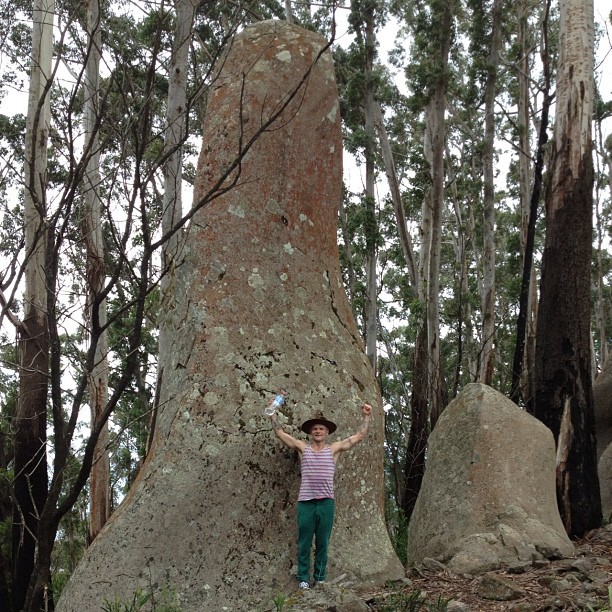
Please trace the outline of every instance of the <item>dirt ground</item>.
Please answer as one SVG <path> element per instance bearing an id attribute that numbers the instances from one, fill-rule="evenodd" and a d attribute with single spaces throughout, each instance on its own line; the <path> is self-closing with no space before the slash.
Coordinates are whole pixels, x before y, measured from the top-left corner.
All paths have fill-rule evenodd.
<path id="1" fill-rule="evenodd" d="M 552 561 L 544 567 L 531 569 L 521 574 L 513 574 L 501 569 L 493 573 L 508 581 L 523 592 L 523 596 L 511 601 L 494 601 L 483 598 L 477 593 L 483 577 L 456 576 L 447 571 L 435 572 L 412 572 L 407 576 L 413 583 L 411 587 L 379 589 L 375 592 L 361 593 L 361 598 L 374 610 L 408 610 L 439 611 L 447 609 L 436 603 L 451 600 L 461 602 L 465 607 L 455 607 L 472 612 L 503 611 L 508 612 L 530 612 L 560 610 L 598 610 L 612 612 L 612 603 L 608 595 L 608 587 L 612 585 L 612 529 L 598 529 L 581 540 L 575 542 L 575 557 L 571 560 L 564 559 Z M 565 577 L 572 573 L 570 564 L 578 558 L 588 558 L 592 560 L 596 580 L 575 579 L 566 581 L 569 587 L 555 592 L 550 588 L 551 581 Z M 424 603 L 410 607 L 407 597 L 418 589 L 423 596 Z"/>

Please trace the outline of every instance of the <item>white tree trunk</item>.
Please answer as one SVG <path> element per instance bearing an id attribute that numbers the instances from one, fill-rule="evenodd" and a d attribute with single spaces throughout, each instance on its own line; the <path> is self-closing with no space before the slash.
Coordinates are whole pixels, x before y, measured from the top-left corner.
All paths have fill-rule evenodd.
<path id="1" fill-rule="evenodd" d="M 531 204 L 532 181 L 531 128 L 529 95 L 531 74 L 530 65 L 530 52 L 529 27 L 528 20 L 532 10 L 531 6 L 526 0 L 518 5 L 518 29 L 517 38 L 520 50 L 521 60 L 519 64 L 517 78 L 519 86 L 519 92 L 517 104 L 517 120 L 519 143 L 518 161 L 519 173 L 519 190 L 521 221 L 521 255 L 524 260 L 529 223 Z M 535 266 L 532 264 L 529 294 L 528 317 L 526 329 L 525 348 L 521 378 L 522 397 L 533 398 L 534 388 L 535 331 L 537 312 L 537 287 Z"/>
<path id="2" fill-rule="evenodd" d="M 185 131 L 187 108 L 187 81 L 189 74 L 189 57 L 197 0 L 175 0 L 176 26 L 173 50 L 170 62 L 164 153 L 168 157 L 164 167 L 164 185 L 162 223 L 162 235 L 170 232 L 181 218 L 183 213 L 182 194 L 183 144 L 186 136 Z M 167 346 L 167 331 L 163 315 L 173 297 L 172 289 L 175 281 L 175 269 L 182 239 L 182 231 L 176 231 L 165 243 L 162 253 L 162 263 L 163 275 L 161 281 L 162 303 L 159 341 L 160 353 L 165 353 Z"/>
<path id="3" fill-rule="evenodd" d="M 495 258 L 496 254 L 495 229 L 494 149 L 495 133 L 495 108 L 497 75 L 502 29 L 501 16 L 502 0 L 494 0 L 491 20 L 492 24 L 491 43 L 489 54 L 488 71 L 485 89 L 485 123 L 483 168 L 484 180 L 483 258 L 482 333 L 483 338 L 481 367 L 479 381 L 487 385 L 491 384 L 494 370 L 495 346 Z"/>
<path id="4" fill-rule="evenodd" d="M 398 182 L 394 158 L 385 125 L 379 101 L 374 101 L 373 108 L 375 125 L 382 154 L 390 193 L 394 208 L 400 243 L 409 277 L 409 281 L 415 295 L 418 295 L 418 274 L 411 240 L 401 198 L 401 194 Z"/>
<path id="5" fill-rule="evenodd" d="M 162 236 L 172 231 L 183 215 L 182 189 L 183 153 L 183 145 L 186 137 L 187 105 L 187 81 L 189 74 L 189 57 L 196 9 L 198 5 L 198 0 L 176 0 L 174 5 L 176 14 L 175 36 L 170 64 L 164 153 L 168 156 L 163 168 L 164 176 L 164 186 L 162 220 Z M 160 283 L 161 304 L 158 322 L 159 332 L 158 342 L 159 352 L 159 364 L 157 376 L 157 386 L 162 386 L 165 373 L 165 364 L 164 357 L 168 352 L 168 346 L 171 336 L 167 315 L 174 307 L 176 280 L 176 267 L 185 232 L 181 229 L 175 231 L 162 246 L 162 275 Z M 147 453 L 154 434 L 158 406 L 155 405 L 149 421 L 149 439 L 147 443 Z"/>
<path id="6" fill-rule="evenodd" d="M 88 382 L 92 424 L 98 420 L 108 401 L 108 335 L 106 330 L 98 331 L 107 324 L 106 300 L 99 297 L 105 285 L 105 255 L 102 219 L 102 203 L 100 197 L 100 185 L 101 181 L 99 165 L 100 160 L 97 122 L 99 118 L 99 69 L 101 54 L 101 29 L 99 0 L 89 0 L 87 12 L 87 27 L 89 42 L 85 79 L 84 128 L 87 162 L 84 180 L 86 262 L 88 291 L 87 318 L 91 341 L 96 343 L 94 362 Z M 94 539 L 107 521 L 110 513 L 110 463 L 108 449 L 108 423 L 102 427 L 96 446 L 90 479 L 90 540 Z"/>
<path id="7" fill-rule="evenodd" d="M 13 505 L 13 602 L 15 609 L 26 609 L 31 605 L 41 607 L 40 596 L 35 596 L 31 587 L 34 562 L 37 551 L 38 519 L 47 495 L 46 420 L 49 364 L 48 293 L 52 289 L 46 276 L 47 244 L 46 213 L 46 180 L 50 109 L 50 81 L 52 73 L 54 2 L 50 0 L 36 0 L 33 7 L 32 52 L 30 68 L 30 81 L 25 140 L 24 198 L 25 248 L 25 281 L 23 322 L 19 330 L 20 344 L 19 395 L 15 419 Z"/>
<path id="8" fill-rule="evenodd" d="M 561 183 L 567 170 L 572 171 L 572 176 L 578 178 L 586 156 L 592 153 L 592 123 L 594 84 L 593 27 L 593 0 L 560 0 L 561 12 L 560 21 L 557 90 L 554 138 L 557 151 L 563 150 L 564 145 L 568 146 L 567 167 L 563 164 L 556 164 L 554 185 Z M 553 203 L 554 207 L 561 204 L 558 198 Z"/>
<path id="9" fill-rule="evenodd" d="M 27 313 L 30 308 L 34 316 L 42 322 L 47 310 L 44 268 L 46 236 L 45 220 L 46 208 L 46 182 L 47 154 L 50 114 L 50 91 L 46 90 L 52 71 L 53 24 L 55 6 L 53 0 L 36 0 L 34 8 L 33 44 L 25 144 L 25 180 L 24 203 L 26 250 L 27 257 L 25 279 L 25 308 Z"/>
<path id="10" fill-rule="evenodd" d="M 426 282 L 429 382 L 429 398 L 431 427 L 433 428 L 444 407 L 442 386 L 443 382 L 441 373 L 440 350 L 439 298 L 440 281 L 439 276 L 442 233 L 442 216 L 444 193 L 444 138 L 445 122 L 444 118 L 446 84 L 439 84 L 430 102 L 429 122 L 427 128 L 431 135 L 432 149 L 432 164 L 431 168 L 432 186 L 428 203 L 431 210 L 431 230 L 428 257 L 429 261 L 427 282 Z"/>
<path id="11" fill-rule="evenodd" d="M 600 204 L 604 199 L 603 190 L 597 188 L 596 212 L 597 234 L 597 299 L 595 303 L 595 312 L 600 345 L 599 360 L 600 368 L 605 364 L 608 356 L 608 340 L 606 330 L 606 326 L 610 313 L 608 302 L 605 298 L 604 281 L 604 267 L 602 255 L 605 251 L 606 232 Z M 602 164 L 601 172 L 608 177 L 608 191 L 612 193 L 612 162 L 604 144 L 601 123 L 597 123 L 597 143 L 597 152 Z M 594 377 L 597 373 L 597 369 L 594 369 Z M 598 452 L 603 449 L 598 448 Z"/>
<path id="12" fill-rule="evenodd" d="M 363 102 L 364 106 L 366 142 L 365 147 L 366 185 L 365 194 L 367 211 L 366 216 L 366 283 L 365 320 L 365 351 L 375 372 L 377 367 L 378 323 L 377 240 L 378 232 L 376 210 L 375 177 L 375 142 L 376 138 L 375 117 L 375 104 L 373 90 L 373 80 L 372 76 L 374 40 L 374 19 L 371 9 L 364 20 L 365 30 L 365 89 Z"/>

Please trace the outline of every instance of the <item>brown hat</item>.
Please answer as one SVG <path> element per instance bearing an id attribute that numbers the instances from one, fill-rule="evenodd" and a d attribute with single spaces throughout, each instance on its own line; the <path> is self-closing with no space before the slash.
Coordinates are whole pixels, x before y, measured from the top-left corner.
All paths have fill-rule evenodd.
<path id="1" fill-rule="evenodd" d="M 328 430 L 331 435 L 337 428 L 336 424 L 328 420 L 327 421 L 320 411 L 314 418 L 306 421 L 302 424 L 301 429 L 304 433 L 310 434 L 313 426 L 318 425 L 324 425 Z"/>

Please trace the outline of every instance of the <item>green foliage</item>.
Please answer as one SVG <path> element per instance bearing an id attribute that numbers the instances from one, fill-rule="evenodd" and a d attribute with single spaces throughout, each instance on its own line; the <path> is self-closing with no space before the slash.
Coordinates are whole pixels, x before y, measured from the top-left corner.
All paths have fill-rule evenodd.
<path id="1" fill-rule="evenodd" d="M 418 590 L 411 591 L 401 590 L 385 598 L 380 608 L 376 608 L 382 612 L 417 612 L 421 611 L 434 612 L 445 612 L 451 599 L 445 599 L 440 596 L 435 602 L 428 602 L 425 594 Z"/>
<path id="2" fill-rule="evenodd" d="M 140 612 L 146 609 L 155 612 L 181 612 L 181 607 L 178 601 L 178 596 L 165 586 L 160 593 L 154 594 L 152 590 L 149 593 L 139 589 L 135 591 L 130 601 L 126 602 L 117 596 L 113 600 L 105 599 L 102 608 L 103 612 Z"/>
<path id="3" fill-rule="evenodd" d="M 0 468 L 0 573 L 0 584 L 6 585 L 10 585 L 12 581 L 11 571 L 10 573 L 12 554 L 12 529 L 13 523 L 11 497 L 10 494 L 10 484 L 13 480 L 13 475 L 12 471 Z"/>
<path id="4" fill-rule="evenodd" d="M 612 612 L 612 584 L 608 588 L 608 599 L 607 603 L 603 603 L 601 607 L 594 607 L 590 604 L 587 604 L 587 609 L 591 612 L 596 612 L 594 611 L 603 612 Z"/>
<path id="5" fill-rule="evenodd" d="M 67 513 L 61 518 L 52 553 L 51 568 L 51 587 L 54 599 L 58 600 L 72 573 L 81 559 L 86 549 L 88 537 L 88 490 L 86 487 L 78 497 L 77 501 Z M 81 467 L 81 463 L 73 453 L 67 462 L 64 473 L 64 481 L 62 491 L 62 498 L 64 498 L 69 488 L 73 483 Z"/>
<path id="6" fill-rule="evenodd" d="M 388 502 L 385 508 L 385 521 L 392 545 L 396 554 L 403 565 L 406 566 L 407 562 L 408 538 L 408 522 L 403 511 L 394 503 Z"/>
<path id="7" fill-rule="evenodd" d="M 137 590 L 133 595 L 132 600 L 126 603 L 117 596 L 111 601 L 105 598 L 102 608 L 103 612 L 140 612 L 151 598 L 150 594 Z"/>
<path id="8" fill-rule="evenodd" d="M 596 121 L 600 122 L 612 116 L 612 101 L 603 101 L 600 96 L 596 96 L 595 101 L 594 115 Z"/>
<path id="9" fill-rule="evenodd" d="M 282 593 L 277 593 L 273 599 L 273 603 L 275 612 L 283 612 L 288 604 L 288 597 Z"/>

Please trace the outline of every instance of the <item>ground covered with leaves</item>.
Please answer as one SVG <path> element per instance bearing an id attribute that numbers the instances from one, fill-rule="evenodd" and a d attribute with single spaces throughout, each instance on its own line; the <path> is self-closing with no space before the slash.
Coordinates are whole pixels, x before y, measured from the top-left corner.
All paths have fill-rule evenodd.
<path id="1" fill-rule="evenodd" d="M 408 571 L 408 583 L 402 586 L 389 584 L 386 588 L 358 593 L 370 609 L 381 612 L 412 611 L 485 612 L 489 611 L 532 612 L 563 610 L 595 610 L 612 612 L 612 528 L 606 527 L 592 532 L 581 540 L 575 542 L 575 556 L 568 559 L 557 559 L 538 566 L 524 567 L 522 573 L 514 573 L 521 568 L 499 570 L 483 576 L 458 576 L 440 566 Z M 492 599 L 498 596 L 505 599 Z"/>

